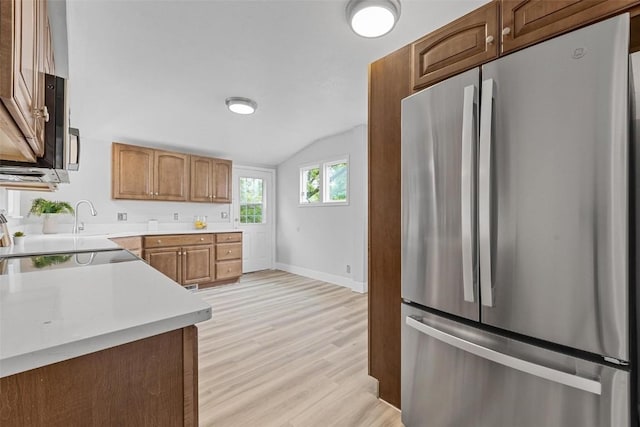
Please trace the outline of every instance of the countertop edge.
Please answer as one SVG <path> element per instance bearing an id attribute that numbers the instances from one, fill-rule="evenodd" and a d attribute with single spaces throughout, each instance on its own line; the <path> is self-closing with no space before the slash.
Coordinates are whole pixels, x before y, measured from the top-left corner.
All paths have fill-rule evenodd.
<path id="1" fill-rule="evenodd" d="M 121 345 L 189 326 L 208 320 L 212 317 L 212 311 L 211 307 L 156 321 L 122 330 L 116 331 L 63 344 L 53 347 L 33 352 L 10 357 L 0 362 L 0 378 L 6 377 L 55 363 L 60 362 Z"/>

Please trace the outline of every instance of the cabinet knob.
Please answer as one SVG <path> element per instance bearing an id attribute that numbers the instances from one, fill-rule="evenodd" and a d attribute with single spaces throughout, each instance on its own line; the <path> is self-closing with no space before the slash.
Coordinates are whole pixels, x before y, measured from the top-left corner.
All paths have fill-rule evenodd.
<path id="1" fill-rule="evenodd" d="M 39 109 L 34 109 L 33 112 L 34 116 L 39 119 L 44 119 L 45 122 L 48 122 L 50 117 L 49 118 L 49 114 L 47 106 L 43 106 L 43 108 Z"/>
<path id="2" fill-rule="evenodd" d="M 157 243 L 161 243 L 161 240 L 157 240 Z"/>
<path id="3" fill-rule="evenodd" d="M 490 35 L 486 37 L 486 44 L 493 44 L 494 40 L 494 37 L 491 35 Z"/>
<path id="4" fill-rule="evenodd" d="M 152 192 L 150 192 L 149 195 L 153 196 L 154 193 Z"/>
<path id="5" fill-rule="evenodd" d="M 216 196 L 214 195 L 211 197 L 216 198 Z"/>
<path id="6" fill-rule="evenodd" d="M 186 250 L 185 252 L 182 253 L 183 256 L 186 256 L 187 254 Z"/>
<path id="7" fill-rule="evenodd" d="M 159 193 L 157 192 L 155 192 L 155 196 L 158 196 Z"/>
<path id="8" fill-rule="evenodd" d="M 504 27 L 502 31 L 502 35 L 505 36 L 509 35 L 511 32 L 511 28 L 509 27 Z"/>
<path id="9" fill-rule="evenodd" d="M 228 273 L 231 272 L 231 270 L 229 267 L 227 271 Z"/>
<path id="10" fill-rule="evenodd" d="M 227 254 L 231 254 L 232 252 L 232 250 L 228 250 L 227 253 Z"/>
<path id="11" fill-rule="evenodd" d="M 180 252 L 178 252 L 178 255 L 180 256 L 183 254 Z"/>

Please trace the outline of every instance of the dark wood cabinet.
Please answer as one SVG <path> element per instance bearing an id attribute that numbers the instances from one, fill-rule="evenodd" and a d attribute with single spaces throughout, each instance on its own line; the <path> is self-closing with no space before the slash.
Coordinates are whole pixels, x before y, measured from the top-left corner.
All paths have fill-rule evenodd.
<path id="1" fill-rule="evenodd" d="M 640 3 L 638 0 L 564 0 L 560 1 L 536 0 L 501 0 L 502 12 L 502 52 L 507 53 L 569 31 L 613 15 Z"/>
<path id="2" fill-rule="evenodd" d="M 412 65 L 413 89 L 417 90 L 453 75 L 474 67 L 497 57 L 499 52 L 498 46 L 499 42 L 498 32 L 499 24 L 499 3 L 492 2 L 429 34 L 411 45 L 412 55 Z"/>
<path id="3" fill-rule="evenodd" d="M 182 328 L 5 377 L 0 378 L 0 426 L 42 426 L 59 427 L 92 425 L 149 427 L 168 426 L 198 427 L 198 355 L 197 330 L 194 325 Z"/>
<path id="4" fill-rule="evenodd" d="M 411 74 L 411 47 L 407 46 L 371 64 L 369 70 L 369 89 L 368 184 L 369 216 L 368 225 L 369 253 L 368 272 L 369 290 L 368 294 L 369 306 L 368 340 L 369 374 L 378 380 L 379 397 L 400 408 L 400 370 L 401 292 L 400 288 L 401 242 L 401 100 L 412 93 Z"/>
<path id="5" fill-rule="evenodd" d="M 196 156 L 191 156 L 191 187 L 189 200 L 197 202 L 231 203 L 231 184 L 232 162 L 228 160 Z"/>

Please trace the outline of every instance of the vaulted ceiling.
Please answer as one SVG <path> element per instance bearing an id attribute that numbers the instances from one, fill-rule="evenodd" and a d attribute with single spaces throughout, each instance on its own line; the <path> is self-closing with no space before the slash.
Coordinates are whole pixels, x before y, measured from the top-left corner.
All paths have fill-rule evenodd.
<path id="1" fill-rule="evenodd" d="M 315 140 L 345 130 L 367 121 L 367 68 L 368 64 L 486 2 L 482 0 L 403 0 L 401 18 L 393 32 L 382 38 L 366 39 L 356 36 L 348 27 L 345 16 L 346 0 L 256 0 L 207 1 L 169 0 L 68 0 L 69 69 L 72 125 L 81 129 L 83 140 L 118 141 L 161 146 L 226 157 L 245 164 L 276 165 Z M 249 117 L 231 114 L 223 103 L 228 96 L 250 97 L 258 102 L 258 111 Z"/>

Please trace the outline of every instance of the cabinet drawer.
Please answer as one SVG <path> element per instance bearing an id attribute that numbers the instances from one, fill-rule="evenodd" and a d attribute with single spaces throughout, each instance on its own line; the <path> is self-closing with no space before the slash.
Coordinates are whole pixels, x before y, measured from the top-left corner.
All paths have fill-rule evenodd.
<path id="1" fill-rule="evenodd" d="M 144 247 L 147 248 L 174 246 L 181 246 L 203 244 L 213 244 L 213 234 L 195 234 L 191 235 L 187 234 L 185 235 L 166 235 L 148 236 L 144 237 Z"/>
<path id="2" fill-rule="evenodd" d="M 242 243 L 226 243 L 222 244 L 216 244 L 216 261 L 234 259 L 242 259 Z"/>
<path id="3" fill-rule="evenodd" d="M 216 280 L 220 280 L 225 279 L 238 277 L 242 275 L 242 260 L 234 260 L 232 261 L 225 261 L 216 263 Z"/>
<path id="4" fill-rule="evenodd" d="M 242 233 L 238 232 L 234 232 L 236 233 L 217 233 L 216 236 L 216 242 L 219 243 L 242 242 Z"/>

